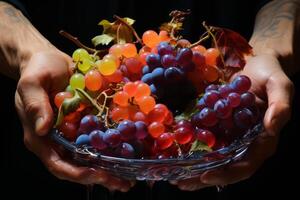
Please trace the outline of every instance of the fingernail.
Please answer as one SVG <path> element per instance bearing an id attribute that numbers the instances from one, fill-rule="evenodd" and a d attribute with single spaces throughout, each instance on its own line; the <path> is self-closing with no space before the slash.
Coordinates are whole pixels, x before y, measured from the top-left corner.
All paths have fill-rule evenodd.
<path id="1" fill-rule="evenodd" d="M 40 117 L 36 120 L 35 125 L 35 129 L 36 133 L 38 133 L 39 134 L 43 127 L 44 123 L 44 121 L 42 117 Z"/>

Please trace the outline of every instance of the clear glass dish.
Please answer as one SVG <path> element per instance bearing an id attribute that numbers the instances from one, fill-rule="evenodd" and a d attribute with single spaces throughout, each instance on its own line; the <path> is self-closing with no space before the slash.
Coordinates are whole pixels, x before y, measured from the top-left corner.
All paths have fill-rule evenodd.
<path id="1" fill-rule="evenodd" d="M 232 142 L 229 146 L 210 152 L 198 154 L 194 154 L 183 157 L 168 159 L 129 159 L 106 156 L 94 151 L 91 147 L 84 147 L 78 148 L 72 143 L 65 139 L 57 129 L 53 129 L 51 132 L 52 139 L 63 148 L 76 163 L 91 167 L 105 170 L 114 175 L 125 179 L 136 180 L 151 180 L 155 181 L 162 180 L 181 180 L 197 176 L 207 170 L 218 168 L 240 159 L 246 152 L 249 146 L 252 142 L 264 129 L 262 123 L 261 122 L 246 132 L 244 136 Z"/>

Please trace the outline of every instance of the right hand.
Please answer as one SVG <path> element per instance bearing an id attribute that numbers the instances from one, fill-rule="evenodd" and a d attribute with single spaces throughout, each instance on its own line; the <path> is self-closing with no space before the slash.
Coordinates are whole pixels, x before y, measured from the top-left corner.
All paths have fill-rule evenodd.
<path id="1" fill-rule="evenodd" d="M 50 104 L 50 97 L 54 94 L 62 90 L 67 86 L 70 74 L 70 66 L 73 64 L 71 58 L 65 54 L 57 50 L 51 50 L 37 53 L 32 55 L 27 63 L 22 67 L 20 78 L 15 96 L 15 100 L 16 108 L 23 126 L 24 134 L 24 142 L 27 148 L 40 158 L 49 171 L 57 177 L 61 179 L 79 183 L 82 184 L 98 184 L 102 185 L 110 190 L 119 190 L 123 192 L 127 191 L 133 186 L 132 182 L 113 177 L 109 174 L 107 172 L 86 167 L 80 167 L 62 158 L 55 149 L 55 145 L 51 143 L 50 139 L 46 136 L 53 124 L 53 111 Z"/>

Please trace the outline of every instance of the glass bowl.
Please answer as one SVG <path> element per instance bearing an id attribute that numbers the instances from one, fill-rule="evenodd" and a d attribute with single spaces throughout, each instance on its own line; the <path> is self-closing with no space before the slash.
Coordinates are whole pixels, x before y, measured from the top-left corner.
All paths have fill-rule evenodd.
<path id="1" fill-rule="evenodd" d="M 51 138 L 64 149 L 74 161 L 80 165 L 82 165 L 105 170 L 113 175 L 124 179 L 133 180 L 147 180 L 151 181 L 168 180 L 181 180 L 197 176 L 207 170 L 218 168 L 240 159 L 246 152 L 249 146 L 252 142 L 264 129 L 262 123 L 260 123 L 250 129 L 240 138 L 233 141 L 230 145 L 211 152 L 207 152 L 198 154 L 194 154 L 183 157 L 168 159 L 130 159 L 107 156 L 96 153 L 89 147 L 77 147 L 72 143 L 65 139 L 57 129 L 51 129 Z"/>

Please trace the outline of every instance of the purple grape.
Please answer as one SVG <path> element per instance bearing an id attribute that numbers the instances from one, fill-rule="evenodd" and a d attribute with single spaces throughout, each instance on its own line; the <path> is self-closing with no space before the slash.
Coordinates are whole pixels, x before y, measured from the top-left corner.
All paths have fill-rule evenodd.
<path id="1" fill-rule="evenodd" d="M 210 91 L 218 91 L 219 87 L 220 86 L 213 84 L 211 84 L 207 86 L 205 90 L 206 93 Z"/>
<path id="2" fill-rule="evenodd" d="M 241 94 L 248 91 L 250 89 L 251 85 L 251 81 L 248 77 L 244 75 L 241 75 L 237 77 L 232 81 L 231 85 L 234 91 Z"/>
<path id="3" fill-rule="evenodd" d="M 160 99 L 161 98 L 163 97 L 164 93 L 164 89 L 156 87 L 154 84 L 151 84 L 150 86 L 151 94 L 155 95 L 156 97 Z"/>
<path id="4" fill-rule="evenodd" d="M 165 79 L 164 78 L 164 69 L 159 67 L 155 69 L 154 69 L 151 74 L 152 74 L 153 85 L 154 84 L 159 85 L 163 84 Z"/>
<path id="5" fill-rule="evenodd" d="M 246 108 L 242 108 L 235 111 L 233 117 L 234 115 L 234 122 L 238 128 L 246 129 L 250 128 L 253 123 L 253 114 L 250 110 Z"/>
<path id="6" fill-rule="evenodd" d="M 207 127 L 210 127 L 216 125 L 218 121 L 216 113 L 213 109 L 209 108 L 206 108 L 202 109 L 199 113 L 199 117 L 201 121 L 201 124 Z"/>
<path id="7" fill-rule="evenodd" d="M 149 85 L 151 85 L 153 82 L 153 77 L 152 73 L 148 73 L 148 74 L 143 75 L 141 79 L 141 81 Z"/>
<path id="8" fill-rule="evenodd" d="M 103 129 L 103 125 L 95 115 L 87 115 L 85 116 L 81 119 L 78 132 L 81 133 L 89 133 L 94 130 L 99 129 Z"/>
<path id="9" fill-rule="evenodd" d="M 95 148 L 99 150 L 103 150 L 107 148 L 108 145 L 104 142 L 104 137 L 105 133 L 99 130 L 95 130 L 91 132 L 89 136 L 91 143 L 91 145 Z"/>
<path id="10" fill-rule="evenodd" d="M 228 131 L 233 129 L 234 128 L 234 124 L 232 116 L 229 117 L 225 119 L 221 119 L 219 122 L 219 127 L 224 130 L 227 130 Z"/>
<path id="11" fill-rule="evenodd" d="M 216 102 L 220 99 L 220 95 L 219 92 L 215 91 L 210 91 L 206 93 L 205 93 L 203 97 L 205 103 L 208 107 L 213 108 Z"/>
<path id="12" fill-rule="evenodd" d="M 200 111 L 207 106 L 205 103 L 204 98 L 202 98 L 197 102 L 196 106 Z"/>
<path id="13" fill-rule="evenodd" d="M 240 94 L 233 92 L 229 94 L 227 98 L 227 100 L 229 104 L 232 108 L 238 107 L 240 105 L 241 99 Z"/>
<path id="14" fill-rule="evenodd" d="M 175 67 L 170 67 L 168 68 L 164 71 L 164 76 L 166 80 L 168 83 L 172 82 L 176 82 L 182 80 L 184 77 L 183 73 L 180 71 L 181 70 Z"/>
<path id="15" fill-rule="evenodd" d="M 194 71 L 196 66 L 195 65 L 193 62 L 191 62 L 185 65 L 186 66 L 181 67 L 182 70 L 186 72 L 190 72 Z"/>
<path id="16" fill-rule="evenodd" d="M 192 62 L 193 54 L 192 50 L 188 48 L 184 48 L 180 49 L 177 55 L 176 59 L 178 64 L 183 67 L 188 65 L 188 64 Z"/>
<path id="17" fill-rule="evenodd" d="M 162 56 L 161 60 L 161 64 L 165 67 L 170 67 L 174 66 L 172 67 L 176 66 L 177 62 L 176 64 L 176 59 L 173 55 L 167 54 L 163 56 Z"/>
<path id="18" fill-rule="evenodd" d="M 255 95 L 253 93 L 249 92 L 247 92 L 243 93 L 240 97 L 241 100 L 240 105 L 242 107 L 249 107 L 253 105 L 254 105 L 255 101 Z"/>
<path id="19" fill-rule="evenodd" d="M 157 49 L 159 55 L 162 56 L 166 55 L 167 54 L 172 54 L 174 53 L 174 49 L 171 45 L 166 42 L 162 42 L 158 44 Z"/>
<path id="20" fill-rule="evenodd" d="M 145 139 L 148 135 L 147 126 L 143 121 L 137 121 L 135 122 L 136 130 L 136 138 L 139 140 Z"/>
<path id="21" fill-rule="evenodd" d="M 148 65 L 145 65 L 142 70 L 142 74 L 144 75 L 150 73 L 152 71 Z"/>
<path id="22" fill-rule="evenodd" d="M 227 118 L 231 115 L 232 109 L 229 104 L 225 99 L 221 99 L 217 101 L 214 106 L 214 109 L 216 113 L 218 118 L 223 119 Z"/>
<path id="23" fill-rule="evenodd" d="M 118 129 L 121 135 L 121 139 L 124 141 L 129 141 L 135 138 L 136 130 L 136 128 L 135 123 L 129 120 L 125 120 L 121 122 L 120 122 L 117 128 L 117 131 Z"/>
<path id="24" fill-rule="evenodd" d="M 157 54 L 152 53 L 150 54 L 146 57 L 146 62 L 149 67 L 155 69 L 153 68 L 157 67 L 161 65 L 160 59 L 160 56 Z"/>
<path id="25" fill-rule="evenodd" d="M 127 158 L 134 158 L 135 156 L 135 151 L 132 145 L 128 143 L 122 143 L 118 149 L 117 148 L 117 153 L 120 157 Z"/>
<path id="26" fill-rule="evenodd" d="M 232 89 L 230 84 L 223 84 L 225 85 L 221 85 L 218 90 L 219 92 L 221 97 L 226 98 L 232 91 L 233 93 L 233 89 Z"/>
<path id="27" fill-rule="evenodd" d="M 76 140 L 75 145 L 80 146 L 85 145 L 89 145 L 90 143 L 90 139 L 89 135 L 85 134 L 83 134 L 79 136 Z"/>
<path id="28" fill-rule="evenodd" d="M 121 142 L 121 135 L 119 131 L 120 130 L 114 129 L 107 129 L 103 137 L 103 141 L 111 147 L 113 148 L 118 146 Z"/>

